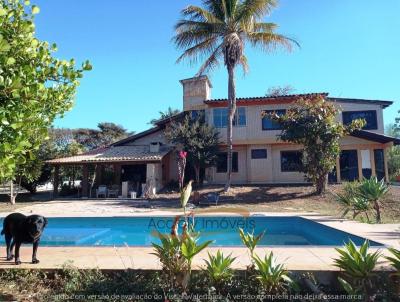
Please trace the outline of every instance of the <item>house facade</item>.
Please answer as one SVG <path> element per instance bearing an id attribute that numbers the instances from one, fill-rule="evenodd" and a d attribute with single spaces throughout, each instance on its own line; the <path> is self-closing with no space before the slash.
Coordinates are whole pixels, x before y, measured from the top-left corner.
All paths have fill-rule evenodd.
<path id="1" fill-rule="evenodd" d="M 302 183 L 306 181 L 303 173 L 299 172 L 301 161 L 301 146 L 282 142 L 277 138 L 280 133 L 279 124 L 263 116 L 263 112 L 274 112 L 282 114 L 299 99 L 321 95 L 326 101 L 331 102 L 340 110 L 336 120 L 343 123 L 349 123 L 356 118 L 364 118 L 367 123 L 364 129 L 343 138 L 340 143 L 342 151 L 335 168 L 329 176 L 331 182 L 349 181 L 372 176 L 388 180 L 387 158 L 386 153 L 388 148 L 395 144 L 400 144 L 400 140 L 384 135 L 383 110 L 391 105 L 391 101 L 338 98 L 330 97 L 327 93 L 313 93 L 268 97 L 264 96 L 260 97 L 238 98 L 233 130 L 233 163 L 232 184 L 277 184 Z M 57 170 L 64 165 L 78 165 L 82 167 L 84 177 L 88 178 L 89 170 L 94 170 L 96 182 L 101 185 L 104 169 L 112 169 L 115 183 L 119 186 L 122 181 L 141 183 L 152 182 L 157 190 L 177 179 L 176 148 L 165 139 L 164 132 L 171 121 L 181 119 L 186 113 L 195 116 L 200 113 L 204 114 L 205 122 L 216 127 L 220 135 L 221 149 L 217 166 L 206 168 L 203 179 L 208 183 L 215 184 L 225 183 L 226 178 L 227 160 L 226 147 L 227 99 L 212 99 L 211 95 L 212 85 L 206 76 L 180 80 L 183 87 L 183 112 L 171 118 L 160 120 L 155 127 L 117 142 L 100 150 L 95 150 L 78 156 L 48 161 L 55 166 L 55 180 L 57 180 Z M 87 196 L 91 193 L 85 178 L 83 182 L 83 196 Z"/>
<path id="2" fill-rule="evenodd" d="M 233 165 L 232 182 L 241 184 L 274 183 L 302 183 L 306 181 L 303 173 L 298 172 L 301 161 L 301 146 L 283 142 L 278 139 L 280 132 L 279 125 L 268 118 L 263 116 L 263 112 L 275 112 L 281 115 L 300 98 L 314 97 L 320 95 L 327 101 L 333 103 L 339 110 L 337 121 L 347 124 L 358 118 L 364 118 L 367 123 L 364 129 L 341 139 L 340 143 L 342 151 L 335 168 L 329 176 L 331 182 L 349 181 L 374 176 L 387 179 L 388 175 L 386 157 L 386 150 L 391 146 L 400 142 L 396 139 L 384 135 L 383 110 L 393 103 L 388 101 L 340 98 L 329 97 L 328 93 L 315 93 L 268 97 L 237 98 L 237 110 L 234 121 L 233 132 Z M 195 111 L 202 110 L 206 118 L 206 122 L 216 127 L 219 131 L 222 144 L 219 165 L 206 170 L 206 180 L 211 183 L 224 183 L 226 178 L 226 154 L 223 150 L 226 143 L 227 106 L 228 101 L 224 99 L 211 99 L 211 83 L 206 76 L 181 81 L 183 88 L 183 107 L 185 111 Z"/>

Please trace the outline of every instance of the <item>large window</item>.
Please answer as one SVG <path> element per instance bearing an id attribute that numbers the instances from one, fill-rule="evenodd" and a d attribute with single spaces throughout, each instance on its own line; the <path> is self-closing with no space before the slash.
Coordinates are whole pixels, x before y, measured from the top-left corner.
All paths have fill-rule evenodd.
<path id="1" fill-rule="evenodd" d="M 378 149 L 374 150 L 374 156 L 375 166 L 376 176 L 378 180 L 381 180 L 385 178 L 385 171 L 384 154 L 384 150 L 382 149 Z"/>
<path id="2" fill-rule="evenodd" d="M 267 157 L 267 150 L 265 149 L 252 149 L 251 152 L 251 158 L 254 159 L 266 159 Z"/>
<path id="3" fill-rule="evenodd" d="M 268 116 L 264 116 L 262 119 L 262 130 L 279 130 L 281 129 L 281 125 L 277 122 L 273 120 L 269 117 Z M 280 116 L 285 115 L 286 111 L 287 110 L 281 109 L 283 110 L 269 110 L 263 111 L 263 113 L 268 114 L 275 113 Z"/>
<path id="4" fill-rule="evenodd" d="M 300 151 L 281 151 L 281 171 L 284 172 L 300 172 L 302 168 L 302 152 Z"/>
<path id="5" fill-rule="evenodd" d="M 217 168 L 217 173 L 226 173 L 227 171 L 227 152 L 220 152 L 222 153 L 218 153 Z M 237 152 L 233 152 L 232 155 L 232 172 L 234 172 L 234 173 L 238 172 L 238 154 Z"/>
<path id="6" fill-rule="evenodd" d="M 340 170 L 341 180 L 346 181 L 352 181 L 357 180 L 359 179 L 358 162 L 358 157 L 357 150 L 342 150 L 340 156 Z"/>
<path id="7" fill-rule="evenodd" d="M 354 120 L 357 119 L 363 119 L 366 121 L 366 125 L 362 128 L 368 130 L 376 130 L 378 129 L 377 120 L 377 114 L 375 110 L 369 110 L 367 111 L 346 111 L 342 113 L 343 119 L 343 124 L 348 125 Z"/>
<path id="8" fill-rule="evenodd" d="M 215 108 L 213 111 L 213 123 L 216 128 L 223 128 L 227 127 L 228 117 L 228 109 L 226 108 Z M 246 126 L 246 108 L 244 107 L 237 107 L 234 118 L 233 122 L 233 126 Z"/>

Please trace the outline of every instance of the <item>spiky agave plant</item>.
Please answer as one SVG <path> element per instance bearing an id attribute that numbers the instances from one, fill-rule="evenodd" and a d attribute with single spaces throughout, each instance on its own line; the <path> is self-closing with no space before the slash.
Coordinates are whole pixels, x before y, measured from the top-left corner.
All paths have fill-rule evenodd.
<path id="1" fill-rule="evenodd" d="M 391 254 L 391 256 L 386 256 L 385 258 L 389 261 L 391 265 L 395 270 L 396 271 L 392 274 L 395 276 L 400 277 L 400 250 L 398 250 L 394 248 L 388 248 L 388 250 Z"/>
<path id="2" fill-rule="evenodd" d="M 296 287 L 296 285 L 292 278 L 290 277 L 288 272 L 285 268 L 283 264 L 278 264 L 272 252 L 266 253 L 264 259 L 259 258 L 256 254 L 253 258 L 255 265 L 255 278 L 259 281 L 265 292 L 271 294 L 275 294 L 280 293 L 291 287 Z"/>
<path id="3" fill-rule="evenodd" d="M 294 40 L 276 33 L 277 25 L 273 23 L 267 23 L 262 20 L 264 16 L 270 13 L 277 4 L 277 0 L 260 0 L 256 1 L 248 0 L 202 0 L 202 7 L 191 5 L 182 10 L 182 19 L 178 21 L 175 27 L 176 33 L 173 39 L 178 48 L 184 49 L 183 54 L 178 58 L 178 62 L 188 58 L 190 63 L 195 63 L 199 60 L 203 61 L 197 75 L 202 75 L 218 66 L 222 61 L 225 65 L 228 73 L 228 112 L 227 135 L 227 179 L 225 189 L 229 190 L 231 184 L 232 162 L 232 129 L 236 108 L 236 99 L 235 76 L 236 69 L 240 64 L 244 70 L 248 69 L 245 53 L 246 43 L 266 51 L 274 50 L 278 45 L 290 50 L 293 44 L 299 44 Z"/>
<path id="4" fill-rule="evenodd" d="M 211 283 L 217 290 L 217 291 L 221 291 L 223 285 L 230 281 L 234 275 L 234 271 L 231 267 L 232 263 L 237 259 L 231 255 L 225 256 L 219 249 L 215 255 L 208 253 L 209 260 L 205 260 L 206 264 L 206 268 L 205 270 Z"/>
<path id="5" fill-rule="evenodd" d="M 345 244 L 343 248 L 335 248 L 341 257 L 334 259 L 334 265 L 343 270 L 343 274 L 346 280 L 352 287 L 354 291 L 359 291 L 368 296 L 372 295 L 373 289 L 373 280 L 376 276 L 374 270 L 381 255 L 380 251 L 376 251 L 372 253 L 369 253 L 369 243 L 367 239 L 359 249 L 352 240 Z"/>

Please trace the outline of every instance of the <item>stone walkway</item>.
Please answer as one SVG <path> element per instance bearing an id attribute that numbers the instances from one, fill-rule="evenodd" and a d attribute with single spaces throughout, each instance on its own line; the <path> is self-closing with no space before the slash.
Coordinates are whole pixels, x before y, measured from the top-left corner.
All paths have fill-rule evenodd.
<path id="1" fill-rule="evenodd" d="M 59 268 L 68 263 L 80 268 L 119 269 L 160 269 L 160 264 L 155 256 L 151 254 L 153 250 L 148 247 L 39 247 L 38 258 L 42 261 L 38 264 L 30 264 L 32 248 L 26 244 L 21 250 L 22 268 L 37 268 L 50 269 Z M 77 200 L 73 201 L 53 201 L 17 209 L 20 212 L 29 215 L 34 213 L 43 215 L 47 217 L 104 217 L 127 216 L 161 216 L 176 215 L 178 209 L 169 211 L 163 211 L 149 208 L 148 201 L 93 200 Z M 301 216 L 319 223 L 391 246 L 400 248 L 400 224 L 389 224 L 373 225 L 307 213 L 250 213 L 252 214 L 272 216 Z M 337 252 L 331 247 L 297 246 L 299 247 L 283 247 L 257 248 L 256 252 L 261 256 L 267 251 L 273 251 L 280 262 L 285 263 L 288 270 L 314 270 L 318 271 L 337 270 L 333 265 L 333 258 L 337 256 Z M 198 268 L 205 264 L 202 259 L 207 258 L 207 252 L 215 253 L 218 249 L 237 258 L 234 264 L 234 268 L 243 269 L 250 263 L 248 252 L 244 247 L 227 247 L 225 248 L 209 248 L 195 257 L 194 266 Z M 225 209 L 226 213 L 217 212 L 211 207 L 194 212 L 203 215 L 243 215 L 250 214 L 244 209 L 240 214 L 237 207 L 233 210 Z M 5 261 L 5 257 L 0 257 L 0 268 L 6 268 L 17 267 L 11 262 Z M 381 259 L 379 269 L 388 269 L 388 264 Z M 388 254 L 386 248 L 379 248 L 383 253 Z M 0 213 L 0 216 L 5 216 L 9 213 Z M 5 256 L 5 246 L 2 252 Z"/>

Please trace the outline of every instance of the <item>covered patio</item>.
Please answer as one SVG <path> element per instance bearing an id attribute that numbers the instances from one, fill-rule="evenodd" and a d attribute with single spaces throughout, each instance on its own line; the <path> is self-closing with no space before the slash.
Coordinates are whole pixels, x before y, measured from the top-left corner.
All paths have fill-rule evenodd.
<path id="1" fill-rule="evenodd" d="M 166 146 L 160 146 L 152 147 L 148 145 L 146 146 L 114 146 L 96 149 L 79 155 L 55 159 L 46 162 L 54 166 L 53 173 L 53 199 L 59 197 L 59 189 L 61 182 L 60 175 L 61 169 L 68 167 L 74 167 L 80 170 L 81 174 L 78 194 L 78 198 L 129 198 L 132 196 L 142 196 L 154 194 L 164 186 L 169 180 L 169 165 L 171 158 L 171 148 Z"/>

